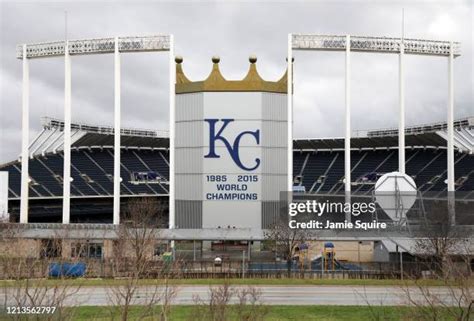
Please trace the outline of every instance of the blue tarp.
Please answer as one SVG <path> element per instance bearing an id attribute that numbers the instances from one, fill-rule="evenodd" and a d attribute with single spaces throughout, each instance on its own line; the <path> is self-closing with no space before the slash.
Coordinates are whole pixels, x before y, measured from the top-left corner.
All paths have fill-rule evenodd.
<path id="1" fill-rule="evenodd" d="M 84 263 L 78 262 L 80 263 L 51 263 L 49 266 L 49 276 L 52 277 L 59 277 L 63 276 L 68 277 L 81 277 L 85 275 L 86 271 L 86 264 Z"/>

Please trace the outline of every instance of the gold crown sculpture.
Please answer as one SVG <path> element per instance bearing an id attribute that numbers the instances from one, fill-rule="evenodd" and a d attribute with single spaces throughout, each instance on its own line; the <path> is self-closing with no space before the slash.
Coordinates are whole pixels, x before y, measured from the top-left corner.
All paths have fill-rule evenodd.
<path id="1" fill-rule="evenodd" d="M 260 92 L 287 93 L 287 71 L 281 79 L 275 82 L 263 80 L 257 71 L 256 64 L 257 59 L 256 56 L 250 56 L 249 59 L 250 65 L 248 73 L 243 80 L 226 80 L 222 75 L 219 68 L 219 64 L 220 58 L 216 56 L 212 57 L 213 67 L 211 72 L 205 80 L 201 81 L 190 81 L 185 75 L 182 69 L 183 58 L 179 56 L 175 56 L 176 68 L 176 94 L 202 92 Z"/>

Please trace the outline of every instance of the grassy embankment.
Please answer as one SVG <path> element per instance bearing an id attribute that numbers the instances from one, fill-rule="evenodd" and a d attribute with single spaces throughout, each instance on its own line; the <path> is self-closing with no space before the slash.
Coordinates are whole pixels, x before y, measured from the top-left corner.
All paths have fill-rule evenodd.
<path id="1" fill-rule="evenodd" d="M 301 279 L 287 278 L 275 279 L 247 278 L 245 279 L 173 279 L 169 280 L 172 284 L 183 285 L 218 285 L 227 282 L 233 285 L 260 285 L 289 286 L 293 285 L 302 286 L 306 285 L 351 286 L 391 286 L 414 285 L 416 281 L 410 280 L 386 279 L 306 279 Z M 125 284 L 125 280 L 121 279 L 98 279 L 76 278 L 78 279 L 63 280 L 51 279 L 29 280 L 33 286 L 53 286 L 57 284 L 67 284 L 73 286 L 116 286 Z M 418 280 L 416 284 L 421 284 L 427 286 L 441 286 L 446 285 L 440 280 L 432 280 L 426 279 L 424 280 Z M 0 280 L 0 287 L 18 286 L 20 282 L 26 281 L 6 280 Z M 163 281 L 152 279 L 143 279 L 138 283 L 142 285 L 152 285 Z"/>

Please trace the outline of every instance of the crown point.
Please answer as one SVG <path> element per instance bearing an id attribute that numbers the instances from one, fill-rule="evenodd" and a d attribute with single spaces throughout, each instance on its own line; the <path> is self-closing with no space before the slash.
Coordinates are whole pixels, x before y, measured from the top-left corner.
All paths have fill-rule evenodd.
<path id="1" fill-rule="evenodd" d="M 212 62 L 216 64 L 220 62 L 220 57 L 218 56 L 213 56 L 212 58 Z"/>
<path id="2" fill-rule="evenodd" d="M 181 64 L 183 61 L 183 57 L 181 56 L 177 56 L 175 57 L 175 61 L 177 64 Z"/>
<path id="3" fill-rule="evenodd" d="M 256 55 L 250 55 L 249 58 L 249 62 L 253 64 L 257 62 L 257 58 Z"/>

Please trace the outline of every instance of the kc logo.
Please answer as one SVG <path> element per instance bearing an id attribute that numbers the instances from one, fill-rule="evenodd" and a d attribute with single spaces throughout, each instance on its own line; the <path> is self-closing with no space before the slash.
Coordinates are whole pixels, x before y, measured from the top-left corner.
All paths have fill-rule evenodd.
<path id="1" fill-rule="evenodd" d="M 241 161 L 239 153 L 240 143 L 242 137 L 246 135 L 250 135 L 254 137 L 257 145 L 259 145 L 260 137 L 260 130 L 250 131 L 244 131 L 237 135 L 234 140 L 233 144 L 229 143 L 229 141 L 223 136 L 223 132 L 230 123 L 234 121 L 234 119 L 205 119 L 203 120 L 209 124 L 209 150 L 208 154 L 203 157 L 208 158 L 220 158 L 220 155 L 217 155 L 215 149 L 215 144 L 218 139 L 224 144 L 233 160 L 237 166 L 244 170 L 249 171 L 254 170 L 258 168 L 261 162 L 259 158 L 255 158 L 255 165 L 252 167 L 246 167 Z M 222 121 L 222 126 L 216 132 L 216 124 L 220 121 Z"/>

